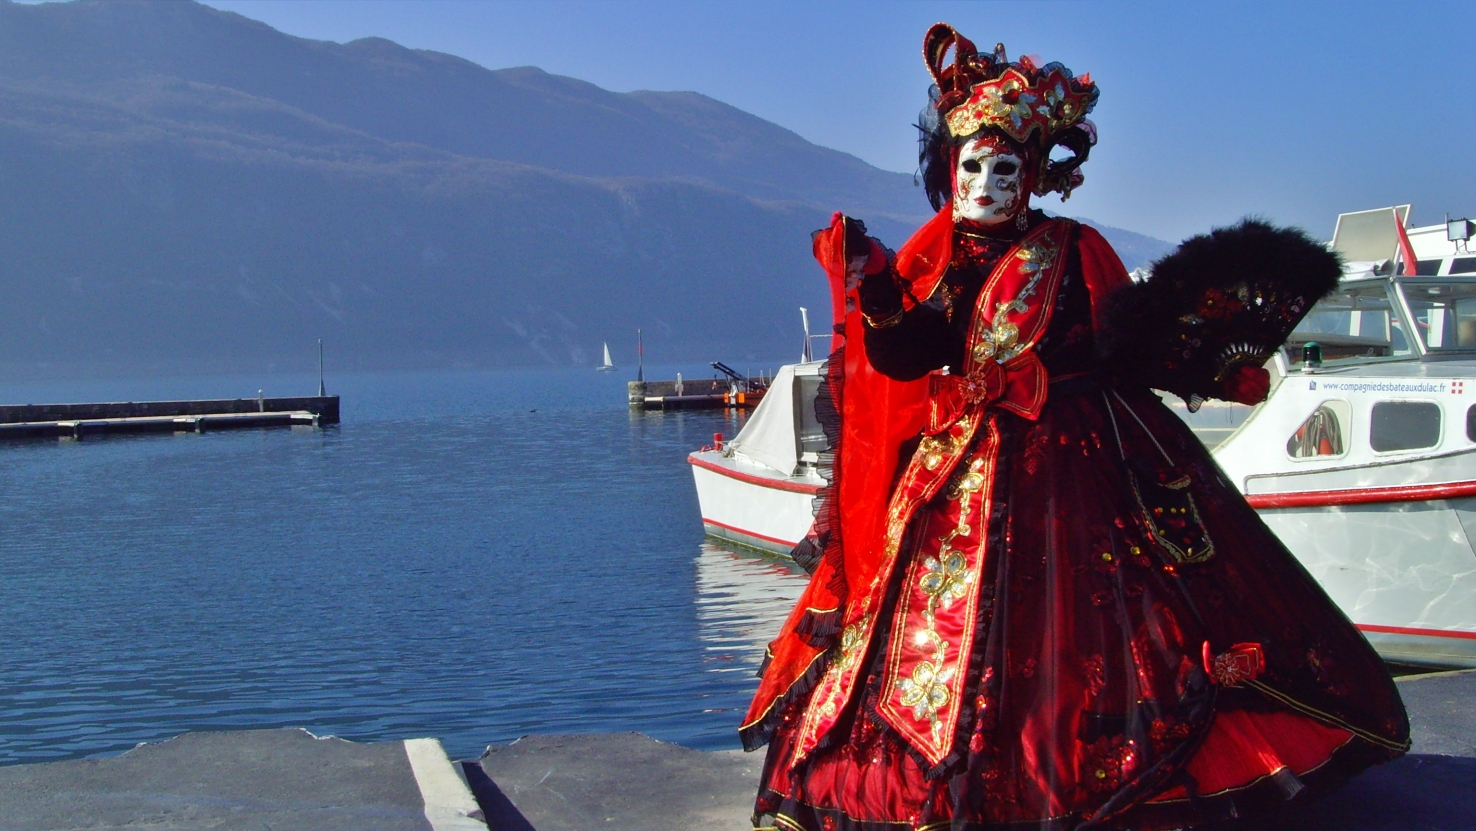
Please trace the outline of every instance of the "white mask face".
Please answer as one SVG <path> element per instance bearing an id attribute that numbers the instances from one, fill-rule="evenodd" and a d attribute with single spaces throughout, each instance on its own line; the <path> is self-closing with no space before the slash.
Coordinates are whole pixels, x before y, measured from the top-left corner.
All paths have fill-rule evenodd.
<path id="1" fill-rule="evenodd" d="M 1007 146 L 987 137 L 968 142 L 960 151 L 955 179 L 956 184 L 953 205 L 954 220 L 966 219 L 984 225 L 995 225 L 1010 221 L 1019 211 L 1023 203 L 1020 191 L 1023 171 L 1023 159 L 1013 153 Z"/>

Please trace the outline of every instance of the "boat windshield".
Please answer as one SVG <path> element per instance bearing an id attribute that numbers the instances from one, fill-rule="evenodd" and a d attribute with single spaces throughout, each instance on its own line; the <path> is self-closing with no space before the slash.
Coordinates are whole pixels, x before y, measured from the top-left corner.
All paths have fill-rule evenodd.
<path id="1" fill-rule="evenodd" d="M 1293 365 L 1302 361 L 1302 344 L 1314 341 L 1322 346 L 1323 360 L 1331 360 L 1413 355 L 1413 347 L 1406 336 L 1400 313 L 1390 297 L 1388 282 L 1384 280 L 1345 283 L 1317 304 L 1287 340 L 1287 356 Z"/>
<path id="2" fill-rule="evenodd" d="M 1476 351 L 1476 280 L 1398 280 L 1394 282 L 1402 294 L 1413 321 L 1425 354 L 1439 354 Z"/>

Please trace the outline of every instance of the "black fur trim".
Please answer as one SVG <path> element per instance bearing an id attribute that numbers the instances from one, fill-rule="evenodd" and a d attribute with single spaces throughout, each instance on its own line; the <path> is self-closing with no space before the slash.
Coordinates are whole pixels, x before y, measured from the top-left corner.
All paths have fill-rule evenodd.
<path id="1" fill-rule="evenodd" d="M 1260 220 L 1247 218 L 1236 225 L 1186 240 L 1178 249 L 1154 263 L 1149 280 L 1122 289 L 1108 299 L 1097 340 L 1104 374 L 1119 384 L 1168 390 L 1182 397 L 1225 397 L 1224 382 L 1230 370 L 1241 364 L 1264 362 L 1279 348 L 1316 301 L 1336 288 L 1343 269 L 1338 256 L 1297 228 L 1278 228 Z"/>

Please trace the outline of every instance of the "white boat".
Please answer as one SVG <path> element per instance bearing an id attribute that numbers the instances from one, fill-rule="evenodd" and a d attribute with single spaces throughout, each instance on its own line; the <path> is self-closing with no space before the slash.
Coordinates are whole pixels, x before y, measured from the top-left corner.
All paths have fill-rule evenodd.
<path id="1" fill-rule="evenodd" d="M 1406 230 L 1417 274 L 1403 277 L 1398 228 L 1408 216 L 1408 206 L 1340 215 L 1332 246 L 1348 262 L 1339 289 L 1314 309 L 1267 365 L 1273 384 L 1268 400 L 1253 408 L 1213 400 L 1193 414 L 1169 397 L 1248 501 L 1387 660 L 1415 665 L 1476 667 L 1476 412 L 1476 258 L 1456 239 L 1473 227 L 1466 221 Z M 705 526 L 711 536 L 783 553 L 807 532 L 809 499 L 824 483 L 814 467 L 825 440 L 814 421 L 812 399 L 824 363 L 787 366 L 775 377 L 814 378 L 762 402 L 740 435 L 723 450 L 691 454 Z M 1319 343 L 1323 361 L 1314 367 L 1302 359 L 1306 342 Z"/>
<path id="2" fill-rule="evenodd" d="M 604 372 L 614 371 L 616 368 L 612 362 L 608 344 L 604 342 L 603 347 L 603 365 L 596 367 L 597 371 Z"/>
<path id="3" fill-rule="evenodd" d="M 813 503 L 818 490 L 827 483 L 818 470 L 820 454 L 827 449 L 827 441 L 814 413 L 814 401 L 823 373 L 824 362 L 815 361 L 782 367 L 775 375 L 765 395 L 737 436 L 719 446 L 692 453 L 687 459 L 692 466 L 705 532 L 716 539 L 773 553 L 786 554 L 804 537 L 813 523 Z"/>
<path id="4" fill-rule="evenodd" d="M 1316 306 L 1269 364 L 1274 388 L 1266 401 L 1254 408 L 1224 405 L 1188 417 L 1232 482 L 1386 659 L 1415 664 L 1476 667 L 1476 394 L 1476 261 L 1443 225 L 1407 229 L 1418 274 L 1404 277 L 1398 233 L 1410 206 L 1340 215 L 1332 246 L 1348 261 L 1339 290 Z M 1308 341 L 1321 344 L 1322 365 L 1308 366 L 1299 347 Z"/>

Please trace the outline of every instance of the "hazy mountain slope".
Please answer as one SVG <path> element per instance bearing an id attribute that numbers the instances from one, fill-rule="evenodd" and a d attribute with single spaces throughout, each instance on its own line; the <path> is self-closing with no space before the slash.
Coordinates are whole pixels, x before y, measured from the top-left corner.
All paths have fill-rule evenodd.
<path id="1" fill-rule="evenodd" d="M 343 45 L 291 37 L 236 15 L 188 2 L 81 2 L 35 6 L 0 3 L 0 78 L 96 85 L 124 79 L 170 77 L 233 89 L 286 104 L 304 112 L 390 141 L 411 142 L 463 155 L 504 160 L 585 175 L 681 178 L 731 189 L 760 198 L 819 202 L 860 215 L 897 214 L 915 219 L 926 215 L 926 205 L 908 176 L 878 170 L 849 155 L 810 144 L 788 130 L 695 93 L 613 93 L 582 81 L 548 74 L 531 67 L 492 71 L 450 55 L 409 49 L 375 37 Z"/>
<path id="2" fill-rule="evenodd" d="M 925 200 L 907 176 L 877 170 L 847 155 L 809 144 L 791 132 L 695 93 L 616 93 L 530 68 L 489 71 L 459 59 L 371 39 L 343 45 L 292 38 L 247 19 L 186 2 L 86 2 L 34 6 L 0 3 L 0 293 L 0 364 L 200 370 L 311 362 L 313 339 L 327 338 L 340 366 L 590 363 L 605 339 L 628 364 L 631 334 L 644 327 L 650 360 L 777 360 L 799 352 L 797 306 L 827 307 L 822 278 L 809 256 L 809 233 L 838 208 L 861 217 L 889 244 L 899 245 L 925 215 Z"/>
<path id="3" fill-rule="evenodd" d="M 651 359 L 787 355 L 798 350 L 795 305 L 825 301 L 800 230 L 823 223 L 823 215 L 687 183 L 639 179 L 597 180 L 504 163 L 422 153 L 405 158 L 386 145 L 323 129 L 336 143 L 299 153 L 284 142 L 232 143 L 229 134 L 176 130 L 101 107 L 74 106 L 66 116 L 107 127 L 91 134 L 17 126 L 13 118 L 0 123 L 0 281 L 8 301 L 0 309 L 0 354 L 7 361 L 227 367 L 234 364 L 309 358 L 312 338 L 326 337 L 344 366 L 588 363 L 601 339 L 624 345 L 637 325 L 647 327 Z M 0 94 L 0 106 L 11 114 L 28 112 L 24 95 Z"/>
<path id="4" fill-rule="evenodd" d="M 1141 266 L 1145 266 L 1173 250 L 1176 244 L 1130 231 L 1100 224 L 1089 218 L 1078 217 L 1079 221 L 1091 226 L 1100 232 L 1110 243 L 1129 271 Z"/>

